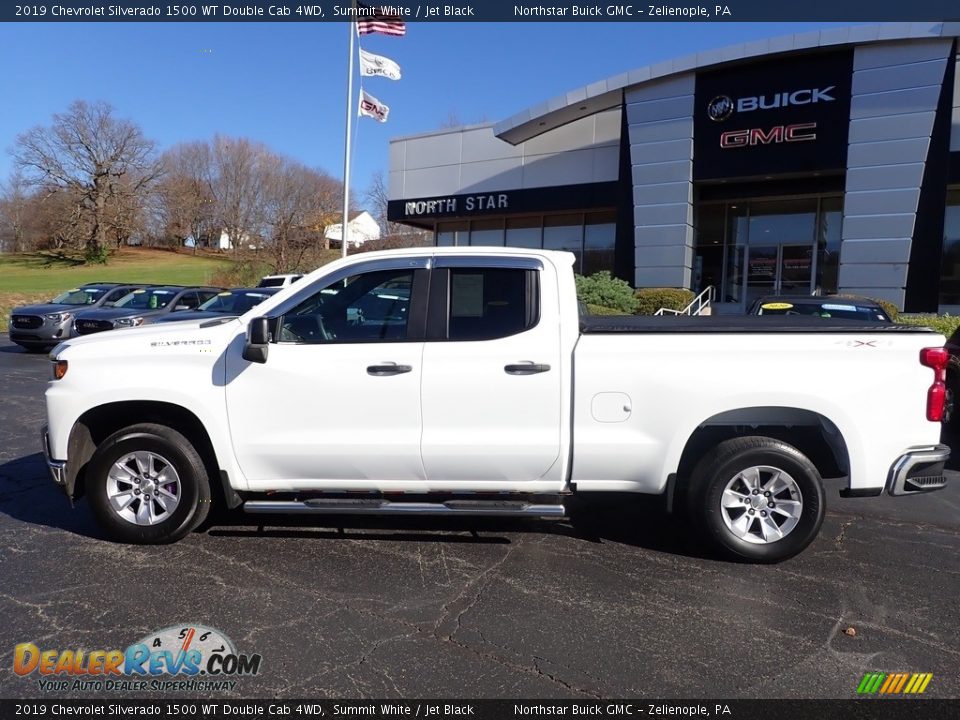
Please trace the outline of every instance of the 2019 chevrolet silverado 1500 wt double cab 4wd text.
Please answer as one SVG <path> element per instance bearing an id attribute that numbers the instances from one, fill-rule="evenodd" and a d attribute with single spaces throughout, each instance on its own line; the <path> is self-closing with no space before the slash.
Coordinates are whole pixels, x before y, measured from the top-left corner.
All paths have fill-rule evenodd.
<path id="1" fill-rule="evenodd" d="M 204 520 L 213 501 L 251 513 L 341 513 L 563 516 L 565 498 L 572 493 L 617 492 L 664 494 L 721 552 L 736 559 L 770 562 L 793 556 L 815 539 L 825 512 L 823 477 L 847 477 L 843 495 L 907 494 L 941 488 L 948 447 L 939 444 L 946 359 L 942 337 L 924 328 L 810 318 L 654 318 L 579 317 L 571 254 L 503 248 L 431 248 L 361 254 L 329 264 L 235 319 L 150 326 L 71 340 L 51 352 L 54 377 L 46 393 L 48 424 L 42 439 L 52 476 L 72 499 L 84 491 L 96 517 L 112 539 L 156 544 L 180 539 Z"/>

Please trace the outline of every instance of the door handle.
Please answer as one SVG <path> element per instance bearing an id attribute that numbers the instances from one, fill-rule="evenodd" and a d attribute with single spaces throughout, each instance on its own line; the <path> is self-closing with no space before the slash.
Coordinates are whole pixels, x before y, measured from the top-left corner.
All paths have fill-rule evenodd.
<path id="1" fill-rule="evenodd" d="M 550 371 L 551 366 L 548 364 L 520 363 L 522 364 L 510 364 L 505 366 L 504 370 L 507 374 L 516 375 L 530 375 Z"/>
<path id="2" fill-rule="evenodd" d="M 388 363 L 379 365 L 371 365 L 366 368 L 367 373 L 374 376 L 388 376 L 408 373 L 412 371 L 412 366 L 408 365 L 399 365 L 395 363 Z"/>

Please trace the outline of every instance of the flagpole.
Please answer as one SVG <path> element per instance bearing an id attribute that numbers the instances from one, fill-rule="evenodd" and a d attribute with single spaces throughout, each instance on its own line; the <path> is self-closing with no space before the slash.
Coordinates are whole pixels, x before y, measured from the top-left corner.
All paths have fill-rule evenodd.
<path id="1" fill-rule="evenodd" d="M 349 55 L 346 112 L 345 144 L 344 153 L 344 182 L 342 228 L 341 236 L 342 254 L 343 259 L 347 256 L 347 252 L 349 240 L 349 196 L 351 145 L 351 137 L 352 115 L 354 111 L 353 83 L 356 23 L 352 21 L 347 23 L 349 30 Z"/>

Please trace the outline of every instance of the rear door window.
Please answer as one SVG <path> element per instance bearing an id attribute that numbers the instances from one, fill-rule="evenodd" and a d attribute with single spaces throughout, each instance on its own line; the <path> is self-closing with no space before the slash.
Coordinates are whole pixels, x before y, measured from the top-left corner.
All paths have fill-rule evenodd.
<path id="1" fill-rule="evenodd" d="M 460 341 L 489 340 L 517 334 L 535 326 L 539 318 L 537 271 L 507 268 L 451 268 L 449 272 L 447 339 Z"/>

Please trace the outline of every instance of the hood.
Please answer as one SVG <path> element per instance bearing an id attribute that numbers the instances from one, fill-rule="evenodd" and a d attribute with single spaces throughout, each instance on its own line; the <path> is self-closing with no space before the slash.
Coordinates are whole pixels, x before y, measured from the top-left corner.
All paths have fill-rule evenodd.
<path id="1" fill-rule="evenodd" d="M 147 310 L 140 310 L 128 308 L 121 308 L 107 307 L 105 308 L 97 308 L 80 311 L 76 315 L 77 318 L 104 320 L 109 320 L 122 317 L 150 317 L 167 312 L 166 308 Z"/>
<path id="2" fill-rule="evenodd" d="M 237 317 L 238 315 L 234 313 L 228 313 L 218 312 L 193 310 L 195 311 L 188 311 L 170 312 L 167 316 L 157 319 L 156 323 L 166 323 L 198 320 L 213 319 L 228 319 Z"/>
<path id="3" fill-rule="evenodd" d="M 219 343 L 220 333 L 229 334 L 234 330 L 227 330 L 228 326 L 232 326 L 234 322 L 227 322 L 206 327 L 201 327 L 207 320 L 183 321 L 185 322 L 147 324 L 133 328 L 123 328 L 71 338 L 59 345 L 50 354 L 54 357 L 62 351 L 75 348 L 84 351 L 97 351 L 98 346 L 108 347 L 112 343 L 122 343 L 129 348 L 134 343 L 147 350 L 154 342 L 162 342 L 165 347 L 174 347 L 174 343 L 209 339 L 215 344 Z M 112 354 L 116 351 L 104 350 Z"/>
<path id="4" fill-rule="evenodd" d="M 67 312 L 77 313 L 87 306 L 81 305 L 70 305 L 62 304 L 46 303 L 44 304 L 39 304 L 16 307 L 12 309 L 10 314 L 23 314 L 40 315 Z"/>

